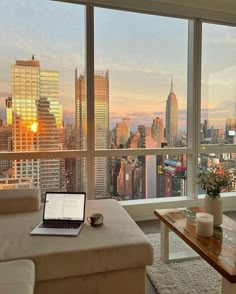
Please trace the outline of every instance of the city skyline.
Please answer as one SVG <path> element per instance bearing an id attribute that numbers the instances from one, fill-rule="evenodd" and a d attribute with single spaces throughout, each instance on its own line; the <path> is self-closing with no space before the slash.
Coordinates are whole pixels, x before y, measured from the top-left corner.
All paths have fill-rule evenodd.
<path id="1" fill-rule="evenodd" d="M 179 117 L 178 114 L 178 99 L 174 91 L 173 78 L 171 76 L 170 87 L 170 91 L 166 99 L 166 104 L 165 115 L 163 112 L 162 115 L 165 119 L 165 122 L 163 130 L 167 128 L 166 132 L 167 132 L 166 136 L 167 144 L 174 145 L 173 140 L 177 142 L 176 139 L 179 135 L 181 135 L 182 130 L 178 128 Z M 139 130 L 140 122 L 147 128 L 151 128 L 154 120 L 158 119 L 164 120 L 160 115 L 162 113 L 154 113 L 155 117 L 148 117 L 151 121 L 150 124 L 145 124 L 141 121 L 136 123 L 133 128 L 129 128 L 132 124 L 132 120 L 129 116 L 123 117 L 118 117 L 118 122 L 111 124 L 108 123 L 109 127 L 109 130 L 114 130 L 121 122 L 123 120 L 128 119 L 129 123 L 128 127 L 129 131 L 126 136 L 126 144 L 128 139 L 130 132 L 134 133 Z M 236 98 L 235 100 L 235 117 L 229 117 L 224 119 L 223 127 L 218 130 L 227 131 L 234 130 L 234 127 L 227 128 L 227 120 L 231 120 L 236 121 Z M 18 64 L 37 63 L 37 66 L 40 66 L 40 61 L 35 59 L 35 55 L 32 55 L 31 59 L 25 60 L 16 60 L 16 65 Z M 57 90 L 59 99 L 59 80 L 58 71 L 51 71 L 47 69 L 45 70 L 41 70 L 41 76 L 45 75 L 47 78 L 47 74 L 52 75 L 57 75 L 58 77 Z M 202 125 L 207 122 L 209 131 L 211 129 L 219 129 L 208 119 L 201 120 Z M 64 118 L 62 105 L 59 106 L 59 116 L 56 120 L 60 119 L 62 122 Z M 86 129 L 85 125 L 86 117 L 85 109 L 86 107 L 86 103 L 84 103 L 83 108 L 83 129 Z M 75 108 L 75 115 L 71 119 L 71 124 L 75 127 L 77 122 L 76 117 L 77 110 Z M 4 110 L 6 113 L 6 121 L 7 117 L 12 122 L 12 117 L 9 118 L 8 107 L 4 108 Z M 84 83 L 85 73 L 79 73 Z M 84 142 L 79 149 L 83 149 L 86 147 L 86 143 Z M 85 88 L 83 85 L 83 99 L 85 99 Z M 12 96 L 7 97 L 9 98 L 5 98 L 5 103 L 9 100 Z M 34 127 L 37 129 L 38 124 L 36 122 Z M 97 71 L 97 73 L 104 73 L 105 71 L 101 71 Z M 106 71 L 107 76 L 109 76 L 109 71 Z M 75 71 L 77 77 L 77 67 Z M 95 100 L 97 94 L 95 90 Z M 57 127 L 61 127 L 57 122 Z M 95 76 L 95 85 L 96 83 L 96 73 Z M 32 124 L 31 129 L 33 132 L 33 126 Z M 170 139 L 170 136 L 174 138 L 174 139 Z M 172 122 L 169 121 L 171 117 Z M 174 117 L 174 122 L 172 118 L 172 117 Z M 235 124 L 235 130 L 236 128 L 236 122 Z M 76 93 L 78 91 L 75 89 Z M 109 107 L 107 109 L 109 112 Z M 108 91 L 109 93 L 109 86 Z"/>
<path id="2" fill-rule="evenodd" d="M 17 60 L 11 67 L 11 79 L 12 96 L 6 99 L 7 124 L 1 121 L 0 134 L 0 141 L 5 141 L 3 148 L 14 152 L 28 151 L 83 150 L 87 148 L 88 135 L 87 130 L 87 107 L 85 73 L 79 74 L 75 69 L 75 97 L 76 119 L 73 126 L 69 125 L 63 126 L 62 108 L 59 102 L 59 72 L 46 70 L 41 67 L 40 60 L 36 60 L 33 54 L 30 60 Z M 182 176 L 186 169 L 185 161 L 177 156 L 173 161 L 167 161 L 169 166 L 171 162 L 173 167 L 168 167 L 164 173 L 164 165 L 168 156 L 159 157 L 151 156 L 125 156 L 113 158 L 105 157 L 95 157 L 94 164 L 95 198 L 112 197 L 119 199 L 133 199 L 163 197 L 173 192 L 174 197 L 185 192 L 180 186 L 185 186 L 185 180 Z M 170 129 L 167 133 L 167 143 L 165 138 L 163 120 L 157 117 L 153 120 L 152 126 L 139 125 L 136 133 L 130 132 L 130 119 L 126 117 L 122 119 L 122 124 L 117 123 L 116 127 L 110 131 L 109 126 L 109 71 L 104 71 L 94 72 L 95 138 L 95 148 L 105 149 L 114 148 L 151 148 L 168 146 L 172 147 L 179 146 L 177 131 L 177 98 L 173 89 L 173 80 L 171 80 L 170 92 L 166 101 L 166 111 L 167 121 Z M 6 178 L 16 178 L 19 186 L 21 181 L 41 189 L 42 196 L 46 190 L 86 191 L 87 185 L 87 165 L 86 158 L 64 159 L 55 159 L 47 158 L 32 160 L 9 160 L 0 165 L 1 169 L 2 185 L 8 185 Z M 157 175 L 157 165 L 160 171 Z"/>
<path id="3" fill-rule="evenodd" d="M 145 127 L 151 127 L 154 120 L 159 119 L 164 120 L 161 116 L 165 118 L 165 122 L 163 130 L 167 127 L 168 130 L 169 127 L 169 132 L 167 129 L 167 140 L 172 146 L 173 144 L 172 140 L 168 139 L 171 133 L 172 138 L 177 137 L 182 130 L 178 128 L 179 117 L 178 114 L 179 113 L 178 106 L 178 99 L 174 91 L 173 78 L 171 76 L 170 85 L 170 90 L 165 102 L 166 106 L 165 113 L 153 113 L 157 116 L 149 117 L 151 124 L 145 124 L 141 121 L 136 123 L 133 128 L 130 128 L 132 124 L 132 116 L 120 117 L 117 118 L 117 122 L 109 125 L 109 130 L 113 130 L 120 124 L 122 120 L 127 119 L 129 120 L 129 133 L 128 131 L 127 136 L 126 143 L 130 133 L 130 131 L 134 133 L 139 130 L 140 122 L 142 122 Z M 22 63 L 28 64 L 26 63 L 36 62 L 38 67 L 40 65 L 40 61 L 35 59 L 35 55 L 32 55 L 31 59 L 26 60 L 22 61 L 23 60 L 16 60 L 16 66 L 18 62 L 24 64 Z M 51 71 L 47 69 L 45 70 L 41 70 L 41 73 L 47 76 L 48 72 L 50 76 L 50 71 L 54 75 L 56 74 L 58 77 L 58 98 L 60 94 L 59 91 L 59 80 L 58 71 Z M 235 118 L 233 117 L 225 118 L 223 124 L 224 124 L 222 129 L 223 131 L 227 130 L 227 120 L 231 119 L 232 120 L 236 120 L 236 111 L 235 113 Z M 208 119 L 204 119 L 206 120 L 202 120 L 201 125 L 207 121 L 209 129 L 217 127 Z M 85 113 L 86 103 L 84 103 L 83 108 L 83 129 L 85 129 L 85 123 L 86 115 Z M 64 118 L 62 104 L 59 111 L 59 117 L 62 122 Z M 76 126 L 76 114 L 77 110 L 75 108 L 75 115 L 71 119 L 72 126 Z M 174 116 L 175 122 L 170 123 L 168 119 Z M 6 113 L 6 120 L 8 115 L 8 108 L 4 106 L 4 110 Z M 84 82 L 85 77 L 85 73 L 80 73 L 80 78 L 81 76 Z M 84 149 L 86 145 L 84 142 L 81 146 L 82 149 Z M 11 95 L 7 98 L 5 98 L 5 103 L 7 103 L 6 100 L 13 96 Z M 78 75 L 77 68 L 75 70 L 76 76 Z M 83 99 L 85 99 L 85 92 L 83 92 Z M 170 110 L 171 108 L 174 109 L 173 114 Z M 109 77 L 109 71 L 106 71 L 106 73 Z M 236 99 L 235 101 L 235 112 L 236 110 Z M 96 71 L 99 72 L 104 73 L 105 71 Z M 95 85 L 96 83 L 96 73 L 95 75 Z M 82 90 L 85 91 L 84 85 Z M 96 97 L 96 91 L 95 93 L 95 99 Z M 60 127 L 57 122 L 58 127 Z M 167 125 L 172 125 L 171 127 Z M 109 112 L 109 106 L 108 109 Z M 12 120 L 12 118 L 9 119 Z"/>
<path id="4" fill-rule="evenodd" d="M 38 151 L 39 145 L 32 143 L 28 144 L 27 138 L 30 137 L 29 142 L 33 140 L 32 134 L 36 133 L 53 131 L 47 127 L 47 122 L 51 121 L 57 130 L 63 129 L 63 121 L 62 106 L 59 101 L 59 72 L 42 69 L 39 59 L 38 61 L 33 54 L 30 60 L 17 60 L 11 67 L 12 75 L 11 73 L 12 96 L 5 99 L 6 122 L 6 126 L 13 124 L 13 137 L 22 132 L 26 132 L 26 144 L 24 144 L 25 152 L 35 147 Z M 109 106 L 110 102 L 109 91 L 109 71 L 96 71 L 94 77 L 95 101 L 95 147 L 99 149 L 107 149 L 112 141 L 109 137 L 109 131 L 114 131 L 116 138 L 114 142 L 116 147 L 121 148 L 129 145 L 129 139 L 132 133 L 138 132 L 143 136 L 153 136 L 159 148 L 163 142 L 170 146 L 175 146 L 180 144 L 181 135 L 178 131 L 178 98 L 174 91 L 173 79 L 171 76 L 170 91 L 166 100 L 165 126 L 163 123 L 163 119 L 158 116 L 154 117 L 151 125 L 140 124 L 136 126 L 135 132 L 130 129 L 130 117 L 122 117 L 114 127 L 109 125 Z M 78 74 L 77 67 L 75 70 L 75 99 L 76 109 L 75 120 L 72 125 L 77 129 L 76 134 L 77 140 L 74 147 L 79 150 L 86 150 L 87 142 L 87 106 L 85 86 L 85 73 Z M 223 140 L 224 138 L 228 140 L 232 143 L 232 136 L 235 136 L 236 128 L 236 116 L 226 118 L 224 128 L 215 128 L 207 118 L 201 124 L 202 139 L 211 138 Z M 13 145 L 13 150 L 17 151 L 22 141 L 16 140 Z M 56 149 L 63 148 L 58 141 L 55 145 Z M 47 144 L 45 146 L 46 150 L 54 147 Z M 14 128 L 18 125 L 22 130 L 19 132 Z M 45 138 L 50 138 L 49 132 Z M 40 150 L 44 149 L 42 142 Z M 3 120 L 0 124 L 4 125 Z M 31 147 L 32 144 L 36 146 Z"/>
<path id="5" fill-rule="evenodd" d="M 137 124 L 151 125 L 153 118 L 159 116 L 164 119 L 166 97 L 168 93 L 171 75 L 173 75 L 176 94 L 178 98 L 179 108 L 179 129 L 186 129 L 187 79 L 187 20 L 177 19 L 104 9 L 95 8 L 95 69 L 109 70 L 110 84 L 110 124 L 114 126 L 123 117 L 130 117 L 132 130 L 136 129 Z M 27 60 L 33 53 L 45 69 L 55 70 L 60 72 L 60 100 L 64 108 L 64 117 L 68 118 L 74 115 L 74 102 L 73 98 L 74 90 L 73 80 L 74 70 L 77 66 L 80 72 L 84 71 L 84 6 L 46 1 L 42 1 L 40 6 L 31 1 L 17 2 L 17 10 L 13 8 L 17 1 L 0 1 L 0 16 L 2 29 L 0 33 L 0 37 L 3 41 L 0 49 L 2 70 L 0 74 L 0 107 L 4 106 L 6 97 L 11 95 L 10 84 L 10 67 L 14 59 Z M 236 74 L 235 65 L 235 48 L 234 43 L 236 39 L 235 28 L 223 26 L 203 24 L 203 50 L 202 121 L 208 118 L 215 127 L 223 127 L 225 123 L 225 118 L 234 116 L 233 109 L 236 92 L 235 78 Z M 218 57 L 221 52 L 225 53 L 216 66 L 214 62 Z M 109 29 L 112 25 L 113 33 L 111 36 Z M 145 26 L 149 30 L 142 30 Z M 31 23 L 30 28 L 27 23 Z M 126 103 L 126 108 L 122 107 Z"/>
<path id="6" fill-rule="evenodd" d="M 41 68 L 40 62 L 33 54 L 30 60 L 17 60 L 11 67 L 11 78 L 12 96 L 6 99 L 7 125 L 1 119 L 0 139 L 2 151 L 13 151 L 17 152 L 26 151 L 81 150 L 87 149 L 87 105 L 85 79 L 85 73 L 79 74 L 76 68 L 74 77 L 75 85 L 75 98 L 76 119 L 73 125 L 63 125 L 62 107 L 59 102 L 59 72 Z M 102 157 L 94 157 L 94 172 L 95 198 L 136 199 L 177 196 L 186 195 L 187 159 L 186 154 L 174 154 L 170 155 L 137 155 Z M 130 129 L 130 117 L 123 117 L 114 129 L 109 128 L 109 71 L 99 71 L 94 73 L 94 89 L 95 149 L 134 148 L 156 148 L 183 147 L 187 145 L 186 134 L 178 132 L 178 98 L 174 91 L 173 81 L 171 78 L 170 89 L 166 101 L 166 124 L 164 129 L 163 119 L 155 116 L 150 127 L 140 123 L 134 133 Z M 49 189 L 71 191 L 87 191 L 87 158 L 81 158 L 55 159 L 51 158 L 28 160 L 7 160 L 0 165 L 0 175 L 3 179 L 2 185 L 9 185 L 6 178 L 16 178 L 16 185 L 22 185 L 22 181 L 29 185 L 40 188 L 42 195 Z M 208 143 L 235 143 L 236 118 L 227 118 L 226 123 L 226 131 L 212 128 L 208 120 L 201 124 L 201 142 Z M 211 157 L 204 154 L 199 157 L 199 166 L 206 169 L 211 166 L 224 165 L 231 169 L 235 169 L 234 153 Z"/>

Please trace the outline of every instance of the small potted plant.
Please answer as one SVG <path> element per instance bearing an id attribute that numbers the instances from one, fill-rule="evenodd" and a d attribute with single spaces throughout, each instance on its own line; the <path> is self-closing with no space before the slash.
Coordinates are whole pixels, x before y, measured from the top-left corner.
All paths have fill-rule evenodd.
<path id="1" fill-rule="evenodd" d="M 206 193 L 205 202 L 204 204 L 205 212 L 212 214 L 214 217 L 214 226 L 218 226 L 222 224 L 223 216 L 223 208 L 221 196 L 220 192 L 225 192 L 233 190 L 232 182 L 234 182 L 234 173 L 224 168 L 218 167 L 214 167 L 205 170 L 201 169 L 198 172 L 196 178 L 196 182 Z"/>

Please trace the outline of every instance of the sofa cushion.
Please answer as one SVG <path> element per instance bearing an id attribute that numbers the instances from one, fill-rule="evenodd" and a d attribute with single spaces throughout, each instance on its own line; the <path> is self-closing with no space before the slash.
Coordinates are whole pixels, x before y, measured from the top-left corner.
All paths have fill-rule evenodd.
<path id="1" fill-rule="evenodd" d="M 36 266 L 37 281 L 40 281 L 70 277 L 124 269 L 142 267 L 152 263 L 153 259 L 153 250 L 150 243 L 142 231 L 118 202 L 114 200 L 88 200 L 86 206 L 86 215 L 88 216 L 95 212 L 101 212 L 104 216 L 104 224 L 100 227 L 92 227 L 86 222 L 80 233 L 77 237 L 51 236 L 31 236 L 30 232 L 39 222 L 42 218 L 42 211 L 22 214 L 0 215 L 0 234 L 2 238 L 0 249 L 0 260 L 10 260 L 26 258 L 33 260 Z"/>
<path id="2" fill-rule="evenodd" d="M 32 211 L 36 211 L 40 209 L 41 203 L 41 199 L 40 190 L 38 189 L 10 189 L 6 190 L 0 190 L 0 214 L 7 213 L 25 212 Z"/>
<path id="3" fill-rule="evenodd" d="M 35 276 L 35 268 L 34 263 L 30 260 L 17 260 L 19 261 L 0 262 L 0 293 L 8 294 L 33 294 L 34 292 Z"/>

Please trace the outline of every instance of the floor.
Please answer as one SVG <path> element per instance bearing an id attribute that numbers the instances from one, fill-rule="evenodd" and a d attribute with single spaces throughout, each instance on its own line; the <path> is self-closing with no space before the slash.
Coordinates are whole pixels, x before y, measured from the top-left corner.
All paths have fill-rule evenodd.
<path id="1" fill-rule="evenodd" d="M 158 233 L 160 232 L 160 222 L 157 218 L 156 220 L 142 221 L 137 222 L 137 223 L 141 229 L 142 229 L 145 234 L 149 234 Z M 146 294 L 155 294 L 158 292 L 156 292 L 148 278 L 146 278 Z M 223 213 L 225 214 L 236 221 L 236 211 L 232 211 L 228 212 Z"/>

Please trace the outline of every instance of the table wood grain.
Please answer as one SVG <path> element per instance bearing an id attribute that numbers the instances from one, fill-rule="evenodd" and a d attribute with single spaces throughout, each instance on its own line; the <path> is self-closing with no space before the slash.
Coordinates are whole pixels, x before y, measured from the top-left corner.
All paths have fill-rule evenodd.
<path id="1" fill-rule="evenodd" d="M 212 237 L 202 237 L 196 234 L 196 212 L 203 212 L 203 208 L 199 207 L 189 207 L 191 208 L 169 209 L 158 209 L 154 211 L 154 214 L 163 222 L 183 240 L 205 260 L 226 279 L 231 283 L 236 283 L 236 222 L 230 218 L 224 215 L 222 225 L 214 228 Z"/>

